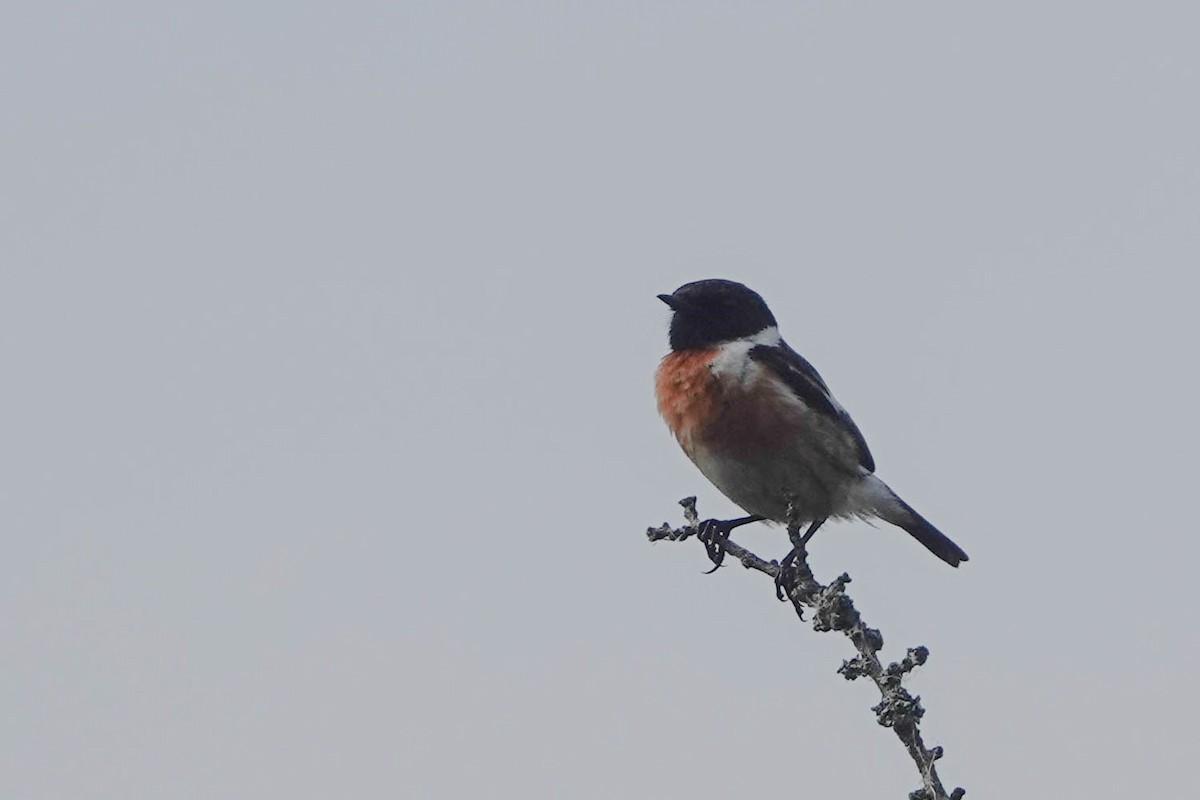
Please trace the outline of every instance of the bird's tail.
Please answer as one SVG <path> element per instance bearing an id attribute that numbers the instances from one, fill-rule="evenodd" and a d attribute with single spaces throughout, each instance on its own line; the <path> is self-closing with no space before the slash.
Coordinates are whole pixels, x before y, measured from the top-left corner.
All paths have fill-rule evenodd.
<path id="1" fill-rule="evenodd" d="M 878 516 L 888 522 L 902 528 L 931 552 L 950 565 L 956 567 L 962 562 L 969 560 L 967 554 L 961 548 L 929 522 L 880 481 L 880 485 L 887 491 L 883 502 L 878 503 L 876 507 Z"/>

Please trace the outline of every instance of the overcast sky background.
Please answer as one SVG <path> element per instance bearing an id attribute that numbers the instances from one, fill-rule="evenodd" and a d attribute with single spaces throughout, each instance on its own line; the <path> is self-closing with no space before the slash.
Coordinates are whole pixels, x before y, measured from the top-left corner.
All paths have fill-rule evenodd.
<path id="1" fill-rule="evenodd" d="M 645 527 L 678 518 L 677 499 L 698 493 L 704 515 L 737 515 L 681 454 L 654 411 L 651 374 L 666 349 L 667 309 L 653 297 L 692 279 L 742 279 L 768 298 L 789 341 L 815 363 L 871 442 L 881 476 L 972 555 L 952 571 L 895 528 L 838 523 L 815 538 L 811 563 L 824 579 L 849 570 L 852 595 L 895 659 L 919 643 L 933 655 L 909 685 L 926 702 L 926 741 L 946 746 L 942 777 L 977 797 L 1194 797 L 1198 791 L 1195 467 L 1200 236 L 1200 12 L 1186 3 L 231 3 L 14 3 L 0 23 L 0 365 L 4 372 L 0 422 L 0 794 L 7 798 L 556 798 L 904 797 L 919 781 L 896 738 L 873 721 L 874 688 L 836 675 L 849 643 L 799 624 L 763 577 L 734 566 L 711 576 L 698 544 L 646 544 Z M 736 538 L 769 558 L 788 549 L 781 531 L 746 529 Z"/>

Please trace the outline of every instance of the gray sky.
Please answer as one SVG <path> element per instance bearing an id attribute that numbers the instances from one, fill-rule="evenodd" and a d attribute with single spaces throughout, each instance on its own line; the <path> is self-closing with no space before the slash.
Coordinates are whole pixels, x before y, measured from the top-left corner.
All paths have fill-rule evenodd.
<path id="1" fill-rule="evenodd" d="M 970 553 L 971 563 L 951 571 L 894 528 L 839 523 L 816 538 L 811 563 L 825 579 L 849 570 L 852 596 L 898 658 L 907 645 L 929 645 L 933 658 L 909 685 L 927 703 L 926 738 L 946 746 L 943 777 L 978 797 L 1185 797 L 1198 793 L 1194 526 L 1200 151 L 1198 11 L 1173 3 L 338 3 L 16 3 L 0 25 L 0 365 L 0 507 L 6 552 L 0 562 L 0 794 L 7 798 L 475 797 L 700 800 L 782 792 L 817 797 L 901 797 L 918 782 L 897 741 L 872 720 L 873 690 L 835 675 L 849 644 L 799 625 L 762 577 L 734 567 L 709 577 L 699 545 L 646 544 L 645 526 L 678 519 L 676 499 L 695 492 L 706 515 L 738 513 L 688 463 L 655 415 L 650 377 L 665 348 L 666 309 L 653 296 L 701 276 L 742 279 L 768 298 L 789 341 L 815 363 L 871 442 L 881 476 Z M 737 539 L 772 558 L 788 549 L 780 531 L 747 529 Z"/>

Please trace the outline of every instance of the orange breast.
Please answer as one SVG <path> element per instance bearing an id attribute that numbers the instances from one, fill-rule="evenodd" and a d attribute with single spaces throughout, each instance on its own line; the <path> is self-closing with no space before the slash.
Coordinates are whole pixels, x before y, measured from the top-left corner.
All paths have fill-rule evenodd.
<path id="1" fill-rule="evenodd" d="M 713 348 L 702 350 L 673 351 L 663 359 L 656 373 L 656 395 L 659 412 L 685 451 L 691 453 L 693 440 L 698 430 L 710 423 L 718 410 L 719 386 L 708 366 L 718 351 Z"/>

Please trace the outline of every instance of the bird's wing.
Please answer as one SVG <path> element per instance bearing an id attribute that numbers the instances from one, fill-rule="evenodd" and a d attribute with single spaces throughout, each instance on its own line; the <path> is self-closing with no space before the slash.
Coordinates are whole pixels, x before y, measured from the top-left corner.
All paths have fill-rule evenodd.
<path id="1" fill-rule="evenodd" d="M 860 465 L 870 472 L 874 472 L 875 464 L 864 437 L 846 411 L 833 397 L 826 384 L 813 366 L 784 342 L 777 345 L 759 345 L 750 349 L 749 357 L 767 368 L 777 377 L 806 405 L 814 411 L 831 419 L 851 438 L 856 449 Z"/>

